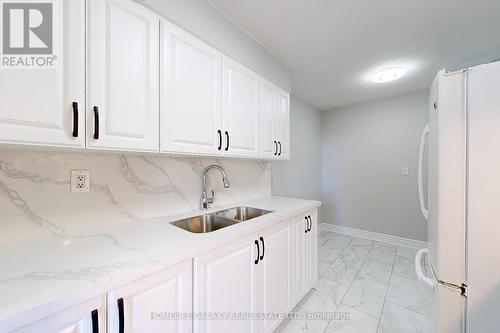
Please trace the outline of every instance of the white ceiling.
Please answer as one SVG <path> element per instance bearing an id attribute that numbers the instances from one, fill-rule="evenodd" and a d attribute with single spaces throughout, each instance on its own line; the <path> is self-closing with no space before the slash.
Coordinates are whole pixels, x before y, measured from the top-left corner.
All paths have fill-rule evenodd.
<path id="1" fill-rule="evenodd" d="M 208 0 L 293 70 L 293 92 L 319 108 L 325 110 L 340 106 L 427 89 L 437 71 L 442 68 L 456 68 L 500 58 L 500 0 L 253 0 Z M 376 85 L 368 80 L 377 69 L 395 65 L 403 65 L 409 67 L 409 73 L 399 81 Z"/>

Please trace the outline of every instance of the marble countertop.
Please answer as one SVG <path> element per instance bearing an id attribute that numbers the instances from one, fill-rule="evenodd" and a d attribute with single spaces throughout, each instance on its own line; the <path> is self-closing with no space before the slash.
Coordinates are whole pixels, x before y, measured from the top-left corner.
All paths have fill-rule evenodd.
<path id="1" fill-rule="evenodd" d="M 0 327 L 0 331 L 20 321 L 25 312 L 43 308 L 48 305 L 55 309 L 59 303 L 61 310 L 153 273 L 242 237 L 266 228 L 273 224 L 292 217 L 298 213 L 319 207 L 321 202 L 307 200 L 278 197 L 271 197 L 257 200 L 246 201 L 224 207 L 209 210 L 209 212 L 237 206 L 248 206 L 274 211 L 269 214 L 206 234 L 198 234 L 187 232 L 168 223 L 187 217 L 199 215 L 200 210 L 179 216 L 149 219 L 138 222 L 121 224 L 81 232 L 77 235 L 56 237 L 50 239 L 0 247 Z"/>

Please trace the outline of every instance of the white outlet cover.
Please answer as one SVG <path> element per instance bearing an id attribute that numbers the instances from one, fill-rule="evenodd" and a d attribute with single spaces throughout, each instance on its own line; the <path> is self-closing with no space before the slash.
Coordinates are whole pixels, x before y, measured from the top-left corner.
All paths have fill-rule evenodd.
<path id="1" fill-rule="evenodd" d="M 86 170 L 72 170 L 71 173 L 71 193 L 85 193 L 90 191 L 90 171 Z"/>
<path id="2" fill-rule="evenodd" d="M 402 167 L 401 172 L 402 175 L 409 175 L 409 168 L 407 167 Z"/>

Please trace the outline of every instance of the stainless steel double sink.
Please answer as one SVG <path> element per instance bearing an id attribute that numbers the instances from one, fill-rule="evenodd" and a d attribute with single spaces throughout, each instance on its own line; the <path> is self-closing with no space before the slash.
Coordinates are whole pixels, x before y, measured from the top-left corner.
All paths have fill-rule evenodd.
<path id="1" fill-rule="evenodd" d="M 193 233 L 208 233 L 217 230 L 267 214 L 272 212 L 272 211 L 249 207 L 235 207 L 233 208 L 197 216 L 173 222 L 170 224 Z"/>

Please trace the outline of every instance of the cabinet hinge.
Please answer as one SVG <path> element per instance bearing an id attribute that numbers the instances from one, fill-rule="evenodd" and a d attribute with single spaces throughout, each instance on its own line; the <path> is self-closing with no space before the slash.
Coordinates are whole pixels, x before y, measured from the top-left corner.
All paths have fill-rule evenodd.
<path id="1" fill-rule="evenodd" d="M 460 292 L 460 295 L 466 298 L 468 297 L 468 288 L 467 284 L 463 283 L 460 285 L 458 285 L 442 281 L 438 281 L 440 285 L 441 285 L 447 288 L 455 290 Z"/>

